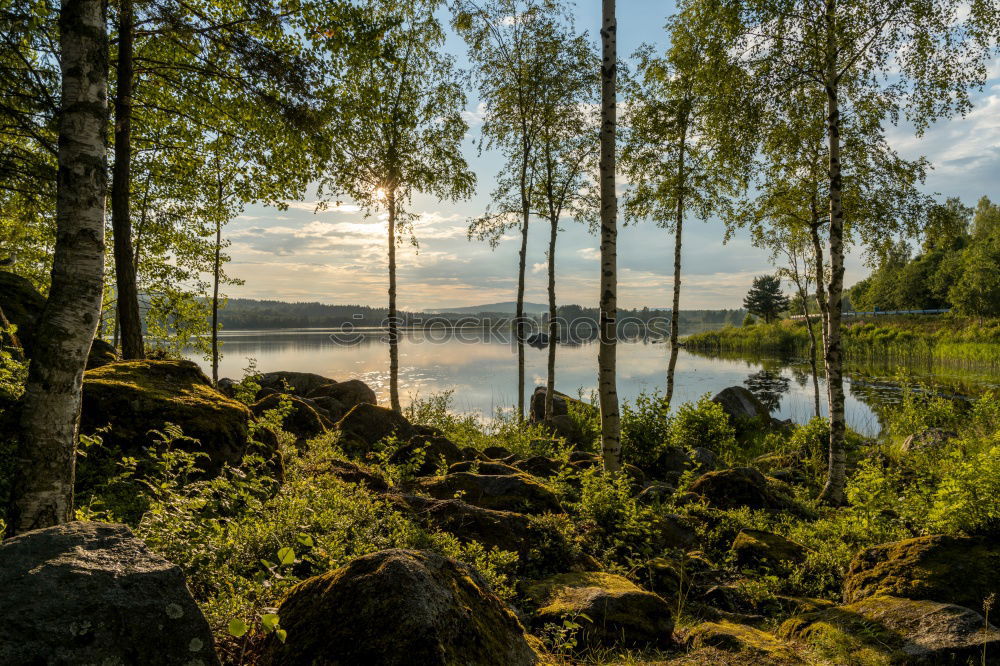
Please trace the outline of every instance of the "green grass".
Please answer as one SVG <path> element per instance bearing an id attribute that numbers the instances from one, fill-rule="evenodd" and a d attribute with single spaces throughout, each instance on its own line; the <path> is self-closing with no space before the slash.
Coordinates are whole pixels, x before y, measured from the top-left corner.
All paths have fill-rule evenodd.
<path id="1" fill-rule="evenodd" d="M 857 362 L 895 360 L 901 362 L 926 362 L 957 366 L 1000 368 L 1000 320 L 984 320 L 947 316 L 916 316 L 912 317 L 881 317 L 869 319 L 854 318 L 844 319 L 843 344 L 845 354 L 850 361 Z M 805 322 L 784 320 L 771 324 L 758 324 L 742 327 L 728 326 L 722 329 L 692 335 L 684 340 L 685 347 L 694 351 L 808 355 L 810 341 Z M 820 333 L 816 325 L 817 342 Z"/>

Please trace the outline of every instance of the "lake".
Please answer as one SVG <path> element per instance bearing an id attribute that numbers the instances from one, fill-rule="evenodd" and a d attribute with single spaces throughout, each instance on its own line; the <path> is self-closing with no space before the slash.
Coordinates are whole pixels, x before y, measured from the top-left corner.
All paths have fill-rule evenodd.
<path id="1" fill-rule="evenodd" d="M 482 329 L 465 330 L 458 332 L 403 331 L 400 340 L 400 396 L 404 405 L 415 399 L 451 390 L 453 410 L 487 417 L 516 404 L 516 347 Z M 260 331 L 226 331 L 221 334 L 223 357 L 220 364 L 220 377 L 241 378 L 250 357 L 261 372 L 281 370 L 312 372 L 338 380 L 360 378 L 372 387 L 383 404 L 388 403 L 388 348 L 382 331 L 356 332 L 350 341 L 328 329 L 285 329 Z M 805 360 L 756 357 L 752 359 L 711 356 L 682 350 L 678 361 L 674 405 L 736 385 L 748 386 L 770 406 L 775 417 L 805 423 L 813 414 L 812 382 Z M 881 427 L 874 407 L 899 399 L 899 380 L 893 367 L 854 369 L 848 372 L 847 411 L 849 426 L 869 436 L 877 435 Z M 666 345 L 642 339 L 618 344 L 618 389 L 621 400 L 632 400 L 642 392 L 663 391 L 669 349 Z M 560 345 L 557 350 L 556 389 L 574 395 L 581 391 L 586 398 L 596 389 L 597 341 L 587 341 Z M 910 379 L 932 384 L 945 393 L 962 393 L 960 377 L 948 377 L 933 369 L 908 368 Z M 546 350 L 526 347 L 527 392 L 545 383 Z M 205 370 L 210 371 L 210 363 L 195 357 Z"/>

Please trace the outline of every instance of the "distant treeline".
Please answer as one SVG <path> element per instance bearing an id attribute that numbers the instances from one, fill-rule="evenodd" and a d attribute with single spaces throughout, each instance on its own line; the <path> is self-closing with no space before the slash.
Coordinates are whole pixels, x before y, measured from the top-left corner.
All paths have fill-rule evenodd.
<path id="1" fill-rule="evenodd" d="M 357 327 L 382 326 L 388 309 L 357 305 L 332 305 L 315 302 L 294 302 L 233 298 L 220 311 L 220 322 L 225 329 L 232 330 L 292 328 L 332 328 L 350 324 Z M 740 309 L 728 310 L 681 310 L 680 324 L 734 324 L 742 321 L 746 311 Z M 465 322 L 473 315 L 452 313 L 434 314 L 400 311 L 404 325 L 416 325 L 431 321 Z M 618 310 L 619 319 L 628 319 L 646 323 L 652 320 L 669 318 L 669 310 L 643 308 L 632 310 Z M 578 305 L 568 305 L 558 308 L 559 316 L 567 321 L 586 319 L 598 321 L 598 308 L 585 308 Z M 494 322 L 511 317 L 509 313 L 480 313 Z M 539 321 L 547 320 L 547 315 L 528 315 Z"/>

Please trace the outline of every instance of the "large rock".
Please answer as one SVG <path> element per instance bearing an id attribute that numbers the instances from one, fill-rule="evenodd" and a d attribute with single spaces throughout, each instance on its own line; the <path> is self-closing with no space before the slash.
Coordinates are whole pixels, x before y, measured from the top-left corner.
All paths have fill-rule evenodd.
<path id="1" fill-rule="evenodd" d="M 262 388 L 276 390 L 280 392 L 292 391 L 297 395 L 305 397 L 319 387 L 332 383 L 333 380 L 314 373 L 289 371 L 277 371 L 262 374 L 259 378 L 259 383 Z"/>
<path id="2" fill-rule="evenodd" d="M 574 411 L 578 410 L 584 414 L 597 415 L 597 407 L 558 391 L 553 391 L 553 416 L 562 416 L 569 415 L 571 405 Z M 530 420 L 536 422 L 544 420 L 544 405 L 547 389 L 543 386 L 537 386 L 530 399 Z"/>
<path id="3" fill-rule="evenodd" d="M 151 430 L 162 430 L 167 422 L 180 426 L 185 436 L 199 441 L 180 441 L 176 445 L 207 454 L 206 468 L 215 472 L 225 464 L 238 465 L 247 449 L 248 425 L 253 416 L 246 406 L 218 392 L 194 362 L 183 360 L 144 360 L 112 363 L 87 372 L 84 376 L 81 431 L 91 435 L 104 426 L 111 425 L 110 429 L 101 434 L 106 445 L 118 446 L 123 452 L 133 455 L 152 444 Z"/>
<path id="4" fill-rule="evenodd" d="M 376 405 L 377 399 L 374 390 L 360 380 L 355 379 L 342 382 L 330 383 L 314 388 L 308 395 L 312 398 L 333 398 L 348 410 L 359 404 L 365 403 Z"/>
<path id="5" fill-rule="evenodd" d="M 844 585 L 844 596 L 848 604 L 873 595 L 887 595 L 917 599 L 927 599 L 979 609 L 988 593 L 1000 593 L 1000 541 L 983 538 L 957 537 L 932 535 L 879 545 L 862 551 L 852 560 Z"/>
<path id="6" fill-rule="evenodd" d="M 429 528 L 442 530 L 455 536 L 464 543 L 474 541 L 484 546 L 518 553 L 520 566 L 541 575 L 560 571 L 593 569 L 595 564 L 552 523 L 537 517 L 514 512 L 493 510 L 475 506 L 459 499 L 436 500 L 414 495 L 389 496 L 397 504 L 412 514 L 414 518 Z"/>
<path id="7" fill-rule="evenodd" d="M 375 444 L 391 436 L 395 436 L 401 440 L 406 441 L 418 434 L 416 430 L 404 416 L 392 410 L 366 403 L 361 403 L 352 408 L 333 428 L 341 434 L 341 442 L 347 451 L 356 454 L 363 454 L 370 450 Z"/>
<path id="8" fill-rule="evenodd" d="M 766 565 L 796 564 L 802 562 L 805 558 L 807 551 L 805 547 L 780 535 L 765 531 L 749 529 L 742 529 L 734 539 L 731 549 L 739 566 L 747 566 L 752 567 Z"/>
<path id="9" fill-rule="evenodd" d="M 707 647 L 714 647 L 722 650 L 740 653 L 754 653 L 781 659 L 784 664 L 805 664 L 794 647 L 770 634 L 753 627 L 723 620 L 716 622 L 704 622 L 691 629 L 687 636 L 688 647 L 695 650 Z"/>
<path id="10" fill-rule="evenodd" d="M 582 625 L 580 631 L 583 644 L 591 647 L 613 645 L 635 647 L 670 646 L 672 642 L 673 619 L 670 607 L 661 597 L 640 588 L 620 575 L 598 572 L 559 574 L 527 585 L 524 592 L 537 608 L 534 618 L 536 625 L 556 624 L 560 626 L 567 618 Z"/>
<path id="11" fill-rule="evenodd" d="M 741 386 L 732 386 L 723 390 L 713 397 L 712 401 L 722 406 L 723 410 L 734 424 L 751 420 L 760 419 L 770 422 L 770 412 L 763 403 L 746 388 Z"/>
<path id="12" fill-rule="evenodd" d="M 391 457 L 389 462 L 393 464 L 415 466 L 417 475 L 430 475 L 436 473 L 443 468 L 447 468 L 462 461 L 464 456 L 459 448 L 451 440 L 443 436 L 420 434 L 411 438 L 409 442 L 400 447 Z"/>
<path id="13" fill-rule="evenodd" d="M 325 433 L 327 429 L 323 418 L 316 409 L 305 400 L 294 395 L 284 395 L 275 393 L 264 397 L 252 405 L 250 409 L 254 415 L 259 418 L 266 412 L 280 407 L 283 399 L 290 403 L 290 410 L 282 422 L 282 428 L 295 436 L 301 441 L 311 439 Z"/>
<path id="14" fill-rule="evenodd" d="M 744 467 L 709 472 L 697 478 L 691 485 L 689 490 L 702 496 L 715 508 L 730 509 L 745 507 L 753 509 L 788 510 L 794 508 L 794 503 L 780 488 L 770 481 L 754 468 Z"/>
<path id="15" fill-rule="evenodd" d="M 563 511 L 555 494 L 547 487 L 526 474 L 506 475 L 490 475 L 461 472 L 440 477 L 428 477 L 416 479 L 413 484 L 414 489 L 439 499 L 450 499 L 458 497 L 471 504 L 490 509 L 536 514 L 550 512 L 557 513 Z"/>
<path id="16" fill-rule="evenodd" d="M 34 286 L 30 281 L 23 277 L 6 271 L 0 271 L 0 308 L 9 323 L 14 324 L 17 328 L 16 334 L 26 356 L 30 358 L 32 354 L 37 322 L 46 303 L 46 299 Z M 86 367 L 95 368 L 117 360 L 117 355 L 112 345 L 98 338 L 93 341 Z"/>
<path id="17" fill-rule="evenodd" d="M 0 585 L 4 602 L 0 607 L 0 664 L 91 664 L 206 665 L 218 663 L 210 628 L 187 588 L 181 570 L 150 550 L 123 525 L 83 522 L 75 522 L 25 533 L 0 544 Z"/>
<path id="18" fill-rule="evenodd" d="M 288 632 L 285 644 L 273 638 L 265 649 L 261 664 L 277 666 L 303 665 L 366 664 L 385 666 L 451 666 L 456 664 L 510 666 L 525 666 L 537 663 L 537 655 L 529 645 L 518 619 L 492 592 L 482 577 L 470 567 L 431 552 L 393 549 L 364 556 L 335 571 L 306 580 L 292 588 L 278 609 L 281 626 Z"/>
<path id="19" fill-rule="evenodd" d="M 933 601 L 904 599 L 890 596 L 877 596 L 852 604 L 812 613 L 786 621 L 778 632 L 781 637 L 800 640 L 820 646 L 825 650 L 836 649 L 832 663 L 926 664 L 930 665 L 980 663 L 985 651 L 987 664 L 1000 664 L 1000 630 L 986 623 L 980 614 L 965 607 Z"/>

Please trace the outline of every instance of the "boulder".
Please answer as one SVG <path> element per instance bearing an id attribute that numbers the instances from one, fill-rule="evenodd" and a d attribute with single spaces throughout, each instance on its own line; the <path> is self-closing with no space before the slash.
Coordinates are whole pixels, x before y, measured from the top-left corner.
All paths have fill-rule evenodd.
<path id="1" fill-rule="evenodd" d="M 16 336 L 26 357 L 31 358 L 33 347 L 36 325 L 47 300 L 28 279 L 7 271 L 0 271 L 0 310 L 9 323 L 13 324 L 17 327 Z M 86 369 L 96 368 L 118 360 L 117 353 L 111 344 L 99 338 L 95 338 L 90 349 Z"/>
<path id="2" fill-rule="evenodd" d="M 210 628 L 187 588 L 180 569 L 150 550 L 123 525 L 87 522 L 73 522 L 21 534 L 0 544 L 0 585 L 4 599 L 0 612 L 0 664 L 87 664 L 210 665 L 219 664 Z"/>
<path id="3" fill-rule="evenodd" d="M 294 395 L 271 394 L 256 402 L 250 409 L 256 417 L 261 417 L 265 412 L 279 407 L 283 399 L 289 401 L 291 410 L 282 422 L 282 428 L 296 437 L 301 441 L 308 440 L 325 433 L 327 429 L 322 416 L 306 401 Z"/>
<path id="4" fill-rule="evenodd" d="M 490 509 L 536 514 L 547 513 L 561 513 L 562 509 L 554 492 L 526 474 L 498 475 L 475 474 L 470 472 L 462 472 L 439 477 L 426 477 L 416 479 L 413 484 L 414 489 L 438 499 L 450 499 L 458 497 L 473 505 Z"/>
<path id="5" fill-rule="evenodd" d="M 378 664 L 382 666 L 450 666 L 454 664 L 510 666 L 529 666 L 539 661 L 515 615 L 495 596 L 479 573 L 465 565 L 432 552 L 393 549 L 366 555 L 337 570 L 300 582 L 287 593 L 278 610 L 281 625 L 287 632 L 287 643 L 271 637 L 259 663 L 273 666 L 295 664 Z"/>
<path id="6" fill-rule="evenodd" d="M 364 454 L 380 441 L 394 435 L 400 440 L 407 441 L 417 433 L 414 427 L 399 413 L 392 410 L 367 403 L 361 403 L 352 408 L 333 428 L 341 434 L 341 442 L 345 449 L 354 454 Z"/>
<path id="7" fill-rule="evenodd" d="M 622 576 L 600 572 L 558 574 L 529 584 L 525 587 L 525 594 L 537 608 L 533 621 L 538 626 L 549 624 L 561 625 L 567 618 L 582 625 L 580 632 L 581 643 L 586 646 L 669 647 L 672 643 L 673 619 L 670 607 L 660 596 L 642 589 Z"/>
<path id="8" fill-rule="evenodd" d="M 712 401 L 722 406 L 723 410 L 729 417 L 731 422 L 737 424 L 750 420 L 760 419 L 770 422 L 770 413 L 766 406 L 751 392 L 747 388 L 740 386 L 732 386 L 723 390 L 713 397 Z"/>
<path id="9" fill-rule="evenodd" d="M 794 647 L 770 634 L 750 626 L 722 620 L 717 622 L 704 622 L 691 629 L 687 636 L 687 647 L 695 650 L 707 647 L 713 647 L 726 651 L 745 653 L 755 653 L 780 658 L 784 664 L 803 664 L 807 663 L 799 657 Z"/>
<path id="10" fill-rule="evenodd" d="M 414 518 L 429 528 L 446 531 L 464 542 L 476 541 L 484 547 L 516 552 L 519 556 L 521 566 L 542 574 L 562 571 L 600 568 L 550 522 L 536 517 L 508 511 L 499 511 L 475 506 L 459 499 L 436 500 L 414 495 L 401 494 L 390 497 L 392 501 L 412 514 Z"/>
<path id="11" fill-rule="evenodd" d="M 188 440 L 177 441 L 177 446 L 207 454 L 205 468 L 216 473 L 224 464 L 237 465 L 247 451 L 248 426 L 253 416 L 247 407 L 217 391 L 195 363 L 184 360 L 143 360 L 111 363 L 86 372 L 84 376 L 80 431 L 86 434 L 95 434 L 99 428 L 110 425 L 110 429 L 101 433 L 106 446 L 116 446 L 127 455 L 137 455 L 154 443 L 149 431 L 163 429 L 168 422 L 179 426 Z"/>
<path id="12" fill-rule="evenodd" d="M 562 470 L 562 462 L 545 456 L 534 456 L 522 461 L 518 461 L 515 465 L 521 470 L 533 476 L 548 478 L 555 476 Z"/>
<path id="13" fill-rule="evenodd" d="M 654 481 L 641 490 L 636 496 L 636 500 L 646 504 L 661 504 L 669 500 L 675 494 L 676 490 L 673 486 L 664 482 Z"/>
<path id="14" fill-rule="evenodd" d="M 342 382 L 329 383 L 316 387 L 306 395 L 311 398 L 330 398 L 336 400 L 346 411 L 362 403 L 377 405 L 376 393 L 366 384 L 362 380 L 354 379 Z"/>
<path id="15" fill-rule="evenodd" d="M 307 466 L 304 471 L 311 477 L 333 476 L 343 481 L 362 485 L 374 492 L 383 493 L 389 491 L 389 485 L 384 478 L 356 464 L 344 460 L 332 459 L 325 459 L 317 463 L 313 464 L 308 461 L 302 462 Z"/>
<path id="16" fill-rule="evenodd" d="M 555 439 L 562 439 L 571 445 L 577 447 L 592 445 L 593 441 L 573 417 L 565 414 L 560 414 L 547 419 L 540 419 L 536 423 L 546 430 L 551 437 Z"/>
<path id="17" fill-rule="evenodd" d="M 504 447 L 500 446 L 491 446 L 484 449 L 482 452 L 489 460 L 505 460 L 509 458 L 513 455 L 511 451 Z"/>
<path id="18" fill-rule="evenodd" d="M 595 406 L 555 390 L 553 396 L 553 416 L 564 416 L 569 414 L 571 405 L 574 411 L 579 411 L 588 415 L 597 415 L 598 411 Z M 544 405 L 547 389 L 543 386 L 537 386 L 531 397 L 529 410 L 530 420 L 534 422 L 544 421 Z"/>
<path id="19" fill-rule="evenodd" d="M 901 449 L 902 452 L 907 452 L 931 449 L 938 449 L 942 447 L 958 437 L 957 433 L 953 431 L 940 428 L 932 427 L 910 435 L 903 443 Z"/>
<path id="20" fill-rule="evenodd" d="M 1000 630 L 986 623 L 979 613 L 961 606 L 934 601 L 905 599 L 889 596 L 875 596 L 850 605 L 827 609 L 790 619 L 783 624 L 778 632 L 780 637 L 801 640 L 828 649 L 835 648 L 838 653 L 830 655 L 835 663 L 925 664 L 929 665 L 979 663 L 1000 664 Z M 988 658 L 981 662 L 985 653 Z"/>
<path id="21" fill-rule="evenodd" d="M 696 542 L 696 531 L 689 519 L 675 514 L 667 513 L 656 513 L 653 517 L 651 527 L 653 531 L 654 542 L 659 549 L 676 549 L 685 551 L 692 548 Z"/>
<path id="22" fill-rule="evenodd" d="M 260 375 L 258 381 L 262 389 L 270 389 L 282 392 L 293 392 L 297 395 L 307 397 L 313 391 L 321 386 L 333 383 L 333 380 L 314 373 L 289 371 L 275 371 Z"/>
<path id="23" fill-rule="evenodd" d="M 727 509 L 746 507 L 753 509 L 788 510 L 794 507 L 792 500 L 755 468 L 743 467 L 709 472 L 697 478 L 688 489 L 704 497 L 708 504 L 716 508 Z"/>
<path id="24" fill-rule="evenodd" d="M 982 608 L 984 597 L 991 592 L 1000 593 L 1000 543 L 996 539 L 931 535 L 884 544 L 869 548 L 859 553 L 852 562 L 844 581 L 844 598 L 847 603 L 855 602 L 870 596 L 886 595 L 951 603 L 976 609 Z"/>
<path id="25" fill-rule="evenodd" d="M 487 475 L 510 475 L 523 473 L 519 468 L 504 463 L 493 461 L 463 461 L 451 465 L 448 469 L 449 474 L 465 472 L 469 472 Z"/>
<path id="26" fill-rule="evenodd" d="M 447 437 L 439 436 L 415 435 L 410 441 L 399 448 L 391 457 L 389 462 L 398 465 L 416 465 L 416 475 L 430 475 L 435 473 L 442 467 L 453 466 L 463 459 L 462 451 Z"/>
<path id="27" fill-rule="evenodd" d="M 347 413 L 348 409 L 336 399 L 328 396 L 320 396 L 308 398 L 309 402 L 319 409 L 323 410 L 327 418 L 334 423 L 338 421 Z"/>
<path id="28" fill-rule="evenodd" d="M 803 546 L 782 536 L 765 531 L 749 529 L 742 529 L 734 540 L 731 549 L 739 566 L 755 567 L 765 565 L 795 564 L 800 563 L 805 559 L 807 549 Z"/>

